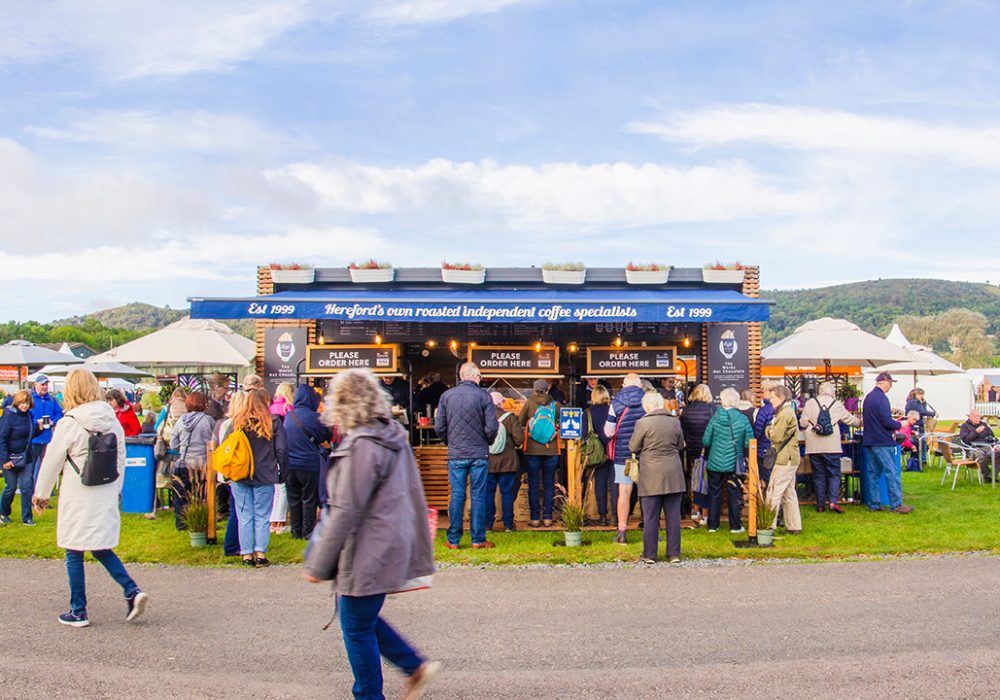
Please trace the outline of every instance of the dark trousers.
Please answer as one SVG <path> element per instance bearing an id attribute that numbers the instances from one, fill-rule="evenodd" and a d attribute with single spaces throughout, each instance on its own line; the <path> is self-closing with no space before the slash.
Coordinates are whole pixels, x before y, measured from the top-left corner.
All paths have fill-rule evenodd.
<path id="1" fill-rule="evenodd" d="M 825 508 L 828 503 L 838 504 L 838 501 L 841 481 L 840 454 L 810 454 L 809 458 L 813 473 L 813 481 L 816 497 L 817 507 Z"/>
<path id="2" fill-rule="evenodd" d="M 338 602 L 342 636 L 355 680 L 352 694 L 359 699 L 383 699 L 382 656 L 409 676 L 424 663 L 423 657 L 383 619 L 379 615 L 385 600 L 385 593 L 368 596 L 338 596 Z"/>
<path id="3" fill-rule="evenodd" d="M 489 473 L 487 477 L 485 504 L 485 521 L 487 529 L 491 528 L 495 521 L 496 515 L 496 494 L 498 487 L 501 495 L 501 515 L 505 528 L 513 530 L 515 526 L 514 521 L 514 503 L 517 487 L 516 480 L 518 476 L 516 472 Z"/>
<path id="4" fill-rule="evenodd" d="M 286 489 L 290 515 L 290 528 L 292 537 L 297 539 L 302 538 L 308 539 L 315 527 L 317 508 L 319 500 L 319 471 L 308 471 L 289 468 L 286 480 Z"/>
<path id="5" fill-rule="evenodd" d="M 557 455 L 527 455 L 527 468 L 528 478 L 530 519 L 536 521 L 540 519 L 539 515 L 541 511 L 541 519 L 551 520 L 553 516 L 555 474 L 559 459 Z M 541 506 L 539 501 L 540 491 L 542 496 Z"/>
<path id="6" fill-rule="evenodd" d="M 643 558 L 657 560 L 657 554 L 660 516 L 662 512 L 666 522 L 666 539 L 667 543 L 666 554 L 668 558 L 680 555 L 681 541 L 681 515 L 682 493 L 675 493 L 641 497 L 643 524 Z"/>
<path id="7" fill-rule="evenodd" d="M 175 526 L 177 530 L 186 530 L 187 528 L 183 521 L 183 515 L 189 501 L 190 477 L 188 469 L 177 465 L 181 464 L 178 460 L 175 464 L 173 471 L 171 486 L 173 493 L 173 506 L 175 517 Z"/>
<path id="8" fill-rule="evenodd" d="M 609 460 L 593 469 L 593 477 L 595 492 L 595 498 L 598 512 L 601 518 L 608 516 L 608 507 L 609 485 L 613 479 L 613 469 L 612 462 Z"/>
<path id="9" fill-rule="evenodd" d="M 723 492 L 725 488 L 728 496 L 728 521 L 731 530 L 739 530 L 742 526 L 741 519 L 742 493 L 738 480 L 733 472 L 722 472 L 708 471 L 710 500 L 708 523 L 708 529 L 718 529 L 721 518 L 721 509 Z"/>
<path id="10" fill-rule="evenodd" d="M 13 501 L 16 489 L 20 489 L 20 506 L 22 522 L 29 522 L 33 521 L 32 512 L 32 498 L 34 490 L 34 483 L 31 465 L 29 464 L 19 469 L 3 469 L 5 484 L 0 501 L 0 515 L 7 517 L 11 515 Z"/>
<path id="11" fill-rule="evenodd" d="M 230 493 L 230 499 L 234 506 L 230 508 L 224 539 L 224 556 L 236 556 L 240 554 L 238 513 L 235 504 L 235 500 Z"/>

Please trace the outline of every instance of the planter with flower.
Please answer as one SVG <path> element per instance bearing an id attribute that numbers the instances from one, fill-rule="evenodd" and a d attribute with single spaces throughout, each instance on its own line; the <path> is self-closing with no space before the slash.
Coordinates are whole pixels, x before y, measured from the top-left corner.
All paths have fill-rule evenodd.
<path id="1" fill-rule="evenodd" d="M 644 264 L 637 264 L 630 261 L 626 268 L 626 279 L 628 284 L 636 285 L 649 284 L 664 284 L 668 282 L 671 266 L 656 263 Z"/>
<path id="2" fill-rule="evenodd" d="M 443 262 L 441 268 L 442 281 L 446 283 L 459 284 L 483 284 L 485 280 L 486 270 L 481 264 Z"/>
<path id="3" fill-rule="evenodd" d="M 377 261 L 371 258 L 370 260 L 360 263 L 353 262 L 348 266 L 352 282 L 357 283 L 385 283 L 393 281 L 394 277 L 394 269 L 390 263 Z"/>
<path id="4" fill-rule="evenodd" d="M 586 270 L 585 265 L 581 262 L 571 262 L 558 264 L 547 263 L 543 266 L 542 271 L 543 281 L 547 284 L 583 284 L 586 277 Z"/>
<path id="5" fill-rule="evenodd" d="M 272 281 L 279 284 L 308 284 L 314 281 L 314 276 L 315 272 L 312 266 L 295 263 L 287 264 L 283 264 L 271 263 L 270 270 Z"/>
<path id="6" fill-rule="evenodd" d="M 717 261 L 713 263 L 706 264 L 703 270 L 703 280 L 707 283 L 715 283 L 738 284 L 743 282 L 745 275 L 745 267 L 739 262 L 724 263 Z"/>

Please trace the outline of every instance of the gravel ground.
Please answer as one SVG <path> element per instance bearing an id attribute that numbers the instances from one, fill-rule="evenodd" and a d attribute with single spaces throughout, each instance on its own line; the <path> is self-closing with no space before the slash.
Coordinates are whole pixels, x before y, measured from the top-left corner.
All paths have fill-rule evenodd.
<path id="1" fill-rule="evenodd" d="M 601 565 L 588 567 L 446 568 L 437 575 L 434 590 L 395 596 L 386 604 L 385 616 L 427 654 L 444 662 L 445 669 L 426 696 L 430 698 L 922 698 L 1000 698 L 1000 609 L 994 589 L 1000 573 L 1000 559 L 980 555 L 820 564 L 755 564 L 729 561 L 693 562 L 678 566 Z M 0 651 L 0 698 L 239 698 L 350 697 L 351 679 L 337 629 L 321 631 L 332 610 L 328 587 L 301 583 L 297 566 L 251 571 L 131 565 L 130 571 L 152 598 L 147 615 L 136 624 L 125 623 L 120 591 L 100 569 L 88 566 L 91 628 L 75 629 L 59 626 L 54 618 L 67 607 L 63 565 L 52 561 L 0 560 L 0 610 L 4 642 Z M 387 668 L 386 696 L 397 697 L 403 685 L 399 673 Z"/>

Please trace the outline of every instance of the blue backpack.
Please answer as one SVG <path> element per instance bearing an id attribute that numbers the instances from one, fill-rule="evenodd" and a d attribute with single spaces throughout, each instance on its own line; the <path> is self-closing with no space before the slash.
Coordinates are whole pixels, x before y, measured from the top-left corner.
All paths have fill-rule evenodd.
<path id="1" fill-rule="evenodd" d="M 528 424 L 528 434 L 531 439 L 540 444 L 546 445 L 552 441 L 556 434 L 554 403 L 544 405 L 539 405 Z"/>

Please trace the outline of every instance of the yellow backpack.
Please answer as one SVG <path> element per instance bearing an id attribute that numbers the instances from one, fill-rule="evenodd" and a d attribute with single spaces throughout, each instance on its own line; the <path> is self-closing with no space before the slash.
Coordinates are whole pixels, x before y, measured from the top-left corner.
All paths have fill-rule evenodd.
<path id="1" fill-rule="evenodd" d="M 246 434 L 241 430 L 235 430 L 213 451 L 213 469 L 227 480 L 240 481 L 253 478 L 254 468 L 252 449 Z"/>

